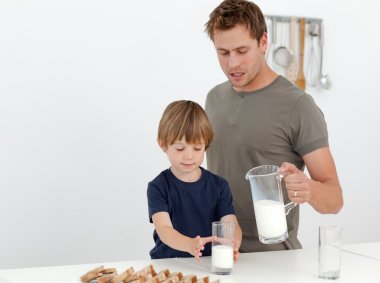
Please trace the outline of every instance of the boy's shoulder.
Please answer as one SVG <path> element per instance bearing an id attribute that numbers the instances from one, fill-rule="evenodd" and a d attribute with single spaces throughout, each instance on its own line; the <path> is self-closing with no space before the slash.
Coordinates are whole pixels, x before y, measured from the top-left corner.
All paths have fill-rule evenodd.
<path id="1" fill-rule="evenodd" d="M 149 182 L 151 183 L 155 183 L 159 182 L 159 183 L 165 180 L 167 180 L 171 178 L 175 178 L 173 174 L 171 173 L 170 168 L 164 170 L 151 181 Z M 220 182 L 227 182 L 227 180 L 220 176 L 202 167 L 200 167 L 202 171 L 202 175 L 203 173 L 207 179 L 211 179 L 216 180 Z"/>
<path id="2" fill-rule="evenodd" d="M 168 178 L 170 178 L 170 169 L 166 169 L 164 170 L 157 175 L 154 179 L 149 182 L 149 184 L 162 184 L 163 182 L 167 182 Z"/>
<path id="3" fill-rule="evenodd" d="M 211 180 L 220 184 L 227 183 L 228 183 L 227 180 L 220 176 L 202 167 L 201 166 L 202 171 L 206 176 L 207 179 Z"/>
<path id="4" fill-rule="evenodd" d="M 151 181 L 149 183 L 148 187 L 168 188 L 169 187 L 169 183 L 178 181 L 169 168 L 164 170 Z M 202 176 L 200 182 L 201 183 L 205 184 L 205 182 L 214 185 L 221 187 L 229 186 L 227 180 L 220 176 L 202 167 L 200 167 L 202 171 Z"/>

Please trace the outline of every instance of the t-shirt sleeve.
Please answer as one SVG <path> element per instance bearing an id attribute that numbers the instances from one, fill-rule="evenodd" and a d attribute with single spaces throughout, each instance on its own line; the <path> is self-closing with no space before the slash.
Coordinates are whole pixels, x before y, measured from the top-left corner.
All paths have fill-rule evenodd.
<path id="1" fill-rule="evenodd" d="M 232 214 L 236 214 L 233 205 L 233 198 L 227 181 L 223 180 L 221 184 L 220 196 L 219 209 L 218 213 L 219 215 L 219 219 L 220 219 L 224 216 Z"/>
<path id="2" fill-rule="evenodd" d="M 150 223 L 153 223 L 152 218 L 153 215 L 158 212 L 169 212 L 167 195 L 164 190 L 164 189 L 151 182 L 148 185 L 147 193 L 149 218 Z"/>
<path id="3" fill-rule="evenodd" d="M 294 150 L 302 156 L 315 150 L 324 147 L 329 147 L 327 126 L 322 112 L 316 104 L 311 96 L 307 94 L 303 94 L 298 100 L 290 116 L 290 127 L 291 131 L 290 136 Z"/>

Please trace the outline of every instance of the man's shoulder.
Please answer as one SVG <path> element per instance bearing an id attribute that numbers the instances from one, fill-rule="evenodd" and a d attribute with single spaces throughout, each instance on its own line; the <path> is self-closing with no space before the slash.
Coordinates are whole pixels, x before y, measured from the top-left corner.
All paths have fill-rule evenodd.
<path id="1" fill-rule="evenodd" d="M 264 90 L 273 98 L 277 100 L 279 98 L 282 102 L 282 106 L 288 105 L 288 106 L 293 108 L 296 107 L 303 107 L 305 104 L 313 107 L 316 106 L 315 102 L 312 96 L 301 89 L 293 83 L 280 75 L 276 81 L 270 85 L 271 86 Z"/>
<path id="2" fill-rule="evenodd" d="M 217 110 L 215 107 L 218 107 L 219 104 L 222 103 L 228 104 L 229 99 L 233 98 L 234 97 L 233 92 L 234 94 L 234 91 L 229 81 L 226 81 L 222 83 L 217 85 L 210 90 L 207 95 L 206 100 L 206 112 L 210 115 L 211 112 Z"/>
<path id="3" fill-rule="evenodd" d="M 280 93 L 282 95 L 286 94 L 286 95 L 295 99 L 298 99 L 307 93 L 304 91 L 284 77 L 283 76 L 279 76 L 277 80 L 276 79 L 272 85 L 271 91 L 276 91 Z"/>
<path id="4" fill-rule="evenodd" d="M 232 87 L 229 81 L 228 80 L 215 86 L 209 91 L 209 95 L 212 94 L 217 94 L 221 93 L 230 92 L 232 89 Z"/>

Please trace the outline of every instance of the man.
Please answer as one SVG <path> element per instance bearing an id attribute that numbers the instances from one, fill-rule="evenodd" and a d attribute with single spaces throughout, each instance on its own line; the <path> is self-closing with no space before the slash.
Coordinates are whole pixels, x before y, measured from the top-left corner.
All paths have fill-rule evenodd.
<path id="1" fill-rule="evenodd" d="M 206 100 L 206 111 L 211 121 L 215 134 L 215 138 L 207 153 L 208 169 L 229 181 L 233 197 L 237 217 L 243 231 L 243 239 L 240 251 L 245 252 L 302 248 L 297 236 L 299 221 L 299 206 L 295 207 L 287 217 L 289 238 L 284 242 L 270 245 L 259 243 L 249 183 L 245 179 L 245 175 L 248 170 L 259 165 L 274 165 L 281 166 L 281 171 L 288 174 L 285 178 L 286 189 L 283 193 L 286 202 L 291 201 L 301 204 L 308 203 L 319 213 L 338 213 L 343 205 L 343 198 L 333 158 L 329 149 L 327 127 L 322 113 L 312 98 L 283 77 L 275 73 L 267 64 L 264 58 L 268 40 L 265 20 L 260 8 L 252 2 L 241 0 L 225 0 L 210 14 L 210 18 L 206 25 L 206 31 L 214 43 L 221 68 L 229 80 L 213 88 L 209 93 Z M 305 164 L 311 177 L 307 177 L 303 172 Z"/>

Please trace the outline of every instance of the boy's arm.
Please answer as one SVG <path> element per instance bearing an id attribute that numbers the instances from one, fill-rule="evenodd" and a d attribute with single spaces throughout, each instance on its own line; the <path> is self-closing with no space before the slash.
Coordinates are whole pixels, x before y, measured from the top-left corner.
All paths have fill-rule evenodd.
<path id="1" fill-rule="evenodd" d="M 226 215 L 221 218 L 221 221 L 224 222 L 231 222 L 235 223 L 235 234 L 234 253 L 234 258 L 235 262 L 238 258 L 239 256 L 239 249 L 241 244 L 242 238 L 242 231 L 240 226 L 235 215 L 231 214 L 230 215 Z"/>
<path id="2" fill-rule="evenodd" d="M 171 220 L 169 214 L 166 212 L 160 212 L 153 214 L 152 219 L 156 230 L 162 242 L 174 249 L 190 253 L 192 255 L 198 260 L 200 256 L 202 256 L 201 252 L 204 248 L 205 244 L 212 241 L 212 236 L 203 238 L 199 236 L 192 238 L 186 236 L 180 233 L 173 228 Z"/>

